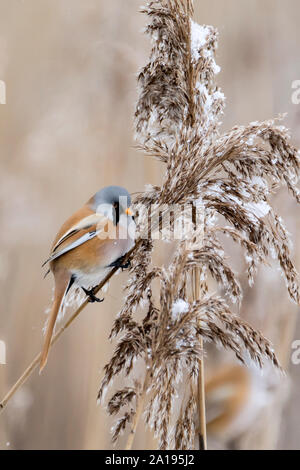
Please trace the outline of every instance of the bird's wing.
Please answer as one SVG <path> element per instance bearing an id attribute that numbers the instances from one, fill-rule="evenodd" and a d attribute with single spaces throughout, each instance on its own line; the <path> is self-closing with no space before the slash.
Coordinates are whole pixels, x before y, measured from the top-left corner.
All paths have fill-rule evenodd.
<path id="1" fill-rule="evenodd" d="M 104 231 L 104 228 L 107 222 L 107 218 L 102 214 L 98 214 L 96 213 L 86 217 L 79 222 L 75 224 L 58 240 L 53 248 L 49 258 L 44 262 L 42 266 L 44 266 L 48 263 L 88 241 L 97 236 Z M 80 237 L 74 241 L 65 246 L 59 250 L 57 249 L 71 237 L 83 230 L 87 230 L 93 227 L 95 227 L 92 231 L 86 232 Z"/>
<path id="2" fill-rule="evenodd" d="M 90 228 L 95 225 L 105 221 L 106 220 L 105 216 L 102 215 L 104 214 L 95 213 L 84 218 L 77 223 L 72 226 L 69 230 L 62 235 L 62 236 L 56 243 L 52 250 L 52 254 L 53 253 L 57 250 L 59 246 L 69 238 L 77 233 L 81 230 L 86 230 Z"/>

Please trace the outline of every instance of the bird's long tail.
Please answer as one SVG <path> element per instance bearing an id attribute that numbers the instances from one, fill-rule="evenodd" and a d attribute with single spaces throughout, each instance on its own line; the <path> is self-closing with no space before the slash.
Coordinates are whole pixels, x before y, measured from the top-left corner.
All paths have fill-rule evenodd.
<path id="1" fill-rule="evenodd" d="M 45 337 L 41 355 L 40 366 L 40 374 L 46 365 L 48 357 L 50 345 L 55 324 L 57 317 L 64 300 L 66 294 L 71 286 L 72 278 L 70 280 L 70 275 L 66 273 L 62 273 L 61 275 L 56 277 L 55 282 L 55 289 L 53 305 L 50 313 L 45 335 Z"/>

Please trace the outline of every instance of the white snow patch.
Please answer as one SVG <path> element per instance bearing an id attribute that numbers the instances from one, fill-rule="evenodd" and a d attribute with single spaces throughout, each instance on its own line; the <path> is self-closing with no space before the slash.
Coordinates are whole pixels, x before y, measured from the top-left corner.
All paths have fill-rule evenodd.
<path id="1" fill-rule="evenodd" d="M 267 189 L 268 187 L 268 185 L 265 179 L 261 177 L 257 176 L 253 176 L 249 181 L 251 185 L 255 185 L 262 189 Z"/>
<path id="2" fill-rule="evenodd" d="M 245 207 L 253 213 L 253 214 L 259 218 L 262 218 L 269 214 L 270 210 L 270 207 L 267 202 L 263 201 L 255 203 L 249 203 L 245 204 Z"/>
<path id="3" fill-rule="evenodd" d="M 188 303 L 182 299 L 179 299 L 175 302 L 174 303 L 172 309 L 172 319 L 175 320 L 180 316 L 183 314 L 187 313 L 189 309 L 189 303 Z"/>
<path id="4" fill-rule="evenodd" d="M 200 53 L 199 52 L 205 45 L 207 41 L 207 38 L 210 32 L 208 27 L 204 26 L 202 26 L 193 21 L 191 21 L 191 48 L 192 56 L 195 61 L 198 61 L 200 57 Z"/>
<path id="5" fill-rule="evenodd" d="M 215 60 L 212 60 L 212 68 L 215 75 L 217 75 L 221 72 L 221 68 L 220 66 L 216 64 Z"/>
<path id="6" fill-rule="evenodd" d="M 219 90 L 217 90 L 213 95 L 215 100 L 220 100 L 218 99 L 225 101 L 225 97 L 224 93 L 223 93 Z"/>

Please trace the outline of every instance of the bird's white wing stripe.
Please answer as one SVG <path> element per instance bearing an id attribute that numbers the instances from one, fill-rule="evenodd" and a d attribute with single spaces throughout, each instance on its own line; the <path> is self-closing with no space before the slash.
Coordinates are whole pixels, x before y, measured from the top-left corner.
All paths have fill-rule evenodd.
<path id="1" fill-rule="evenodd" d="M 53 253 L 66 239 L 82 230 L 83 229 L 87 229 L 93 226 L 94 225 L 106 220 L 103 214 L 100 214 L 96 213 L 86 217 L 76 224 L 71 227 L 57 242 L 54 248 L 53 249 Z"/>
<path id="2" fill-rule="evenodd" d="M 44 264 L 45 264 L 54 260 L 66 253 L 81 245 L 90 240 L 96 237 L 99 233 L 103 231 L 103 229 L 95 231 L 89 232 L 85 234 L 61 250 L 56 253 L 53 254 Z"/>

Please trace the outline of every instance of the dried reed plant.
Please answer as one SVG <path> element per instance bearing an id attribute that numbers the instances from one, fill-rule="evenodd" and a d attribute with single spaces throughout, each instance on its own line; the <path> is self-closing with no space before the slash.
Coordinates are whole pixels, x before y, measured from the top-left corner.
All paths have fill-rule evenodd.
<path id="1" fill-rule="evenodd" d="M 291 194 L 300 202 L 300 194 L 297 186 L 300 164 L 300 153 L 291 145 L 288 131 L 275 120 L 235 127 L 223 136 L 219 130 L 225 101 L 224 95 L 215 84 L 215 76 L 220 70 L 216 64 L 217 32 L 213 27 L 198 25 L 192 21 L 193 7 L 191 0 L 153 0 L 142 10 L 151 19 L 146 30 L 152 41 L 150 60 L 138 76 L 139 94 L 135 117 L 138 146 L 148 155 L 157 157 L 166 167 L 162 187 L 150 186 L 135 202 L 139 232 L 146 235 L 149 216 L 142 208 L 154 206 L 157 213 L 165 213 L 165 207 L 180 205 L 193 207 L 193 224 L 187 237 L 179 242 L 170 265 L 161 267 L 153 265 L 152 256 L 155 242 L 141 235 L 133 258 L 124 306 L 114 322 L 111 338 L 118 338 L 115 352 L 105 369 L 98 396 L 100 402 L 119 376 L 126 385 L 110 397 L 107 408 L 110 415 L 119 415 L 113 430 L 113 442 L 129 427 L 128 450 L 132 447 L 138 423 L 142 415 L 158 439 L 160 449 L 194 449 L 196 433 L 200 433 L 200 447 L 205 448 L 205 426 L 203 384 L 203 341 L 210 341 L 232 351 L 243 364 L 251 360 L 261 368 L 267 359 L 276 367 L 280 366 L 269 340 L 230 310 L 233 304 L 241 305 L 242 291 L 239 282 L 225 255 L 222 235 L 228 236 L 244 249 L 249 283 L 253 284 L 258 265 L 272 258 L 278 262 L 286 282 L 291 299 L 299 305 L 299 290 L 296 270 L 291 260 L 289 236 L 282 221 L 270 204 L 271 195 L 282 185 L 286 185 Z M 210 278 L 217 282 L 219 292 L 215 294 L 209 291 Z M 154 281 L 159 283 L 159 297 L 154 294 Z M 156 229 L 163 232 L 164 226 L 158 222 Z M 138 308 L 143 309 L 143 316 L 136 313 Z"/>
<path id="2" fill-rule="evenodd" d="M 113 357 L 106 366 L 98 397 L 103 400 L 106 389 L 120 376 L 128 381 L 127 386 L 115 392 L 108 402 L 108 414 L 119 416 L 113 431 L 114 442 L 129 425 L 130 431 L 126 448 L 131 448 L 139 420 L 144 412 L 145 422 L 153 429 L 161 448 L 192 449 L 195 445 L 195 436 L 198 431 L 200 448 L 205 448 L 205 416 L 204 397 L 203 340 L 212 342 L 232 351 L 244 365 L 250 359 L 261 368 L 266 358 L 279 369 L 278 361 L 268 340 L 230 310 L 230 304 L 241 304 L 242 292 L 238 279 L 227 261 L 220 235 L 226 235 L 244 248 L 249 282 L 252 286 L 259 263 L 267 263 L 270 257 L 279 262 L 292 301 L 299 303 L 297 273 L 291 260 L 289 237 L 281 219 L 270 206 L 270 196 L 284 184 L 299 203 L 300 195 L 297 185 L 300 163 L 300 153 L 291 145 L 288 131 L 275 120 L 235 127 L 228 133 L 221 135 L 219 130 L 225 97 L 215 84 L 215 76 L 220 70 L 216 64 L 217 32 L 213 27 L 196 25 L 192 20 L 192 2 L 188 0 L 150 1 L 143 11 L 151 18 L 146 32 L 151 36 L 153 45 L 149 62 L 139 75 L 140 94 L 135 114 L 138 145 L 146 154 L 157 157 L 167 167 L 162 187 L 152 186 L 136 200 L 137 222 L 141 236 L 125 259 L 133 258 L 125 303 L 113 326 L 111 339 L 120 335 Z M 148 232 L 147 221 L 156 220 L 152 227 L 162 231 L 163 237 L 168 238 L 157 213 L 163 213 L 176 205 L 192 206 L 193 210 L 193 224 L 185 239 L 181 241 L 169 266 L 159 267 L 152 265 L 154 242 L 145 236 Z M 39 353 L 0 403 L 0 413 L 37 367 L 40 359 Z M 53 338 L 51 344 L 55 343 L 88 304 L 85 300 Z M 208 282 L 212 277 L 219 286 L 218 296 L 209 292 Z M 116 272 L 115 267 L 97 288 L 97 293 Z M 155 299 L 153 284 L 155 280 L 160 283 L 160 297 Z M 143 307 L 144 317 L 137 321 L 135 313 L 138 307 Z M 155 207 L 154 217 L 145 213 L 144 206 Z M 171 233 L 178 215 L 174 209 L 171 219 Z"/>

